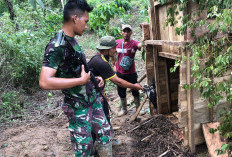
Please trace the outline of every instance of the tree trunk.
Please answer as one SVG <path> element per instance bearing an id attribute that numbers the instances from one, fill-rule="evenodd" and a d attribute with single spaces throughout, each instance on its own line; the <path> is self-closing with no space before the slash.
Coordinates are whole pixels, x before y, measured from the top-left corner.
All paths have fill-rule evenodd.
<path id="1" fill-rule="evenodd" d="M 13 5 L 11 1 L 9 0 L 4 0 L 7 5 L 9 13 L 10 13 L 10 18 L 13 22 L 15 16 L 13 8 Z"/>

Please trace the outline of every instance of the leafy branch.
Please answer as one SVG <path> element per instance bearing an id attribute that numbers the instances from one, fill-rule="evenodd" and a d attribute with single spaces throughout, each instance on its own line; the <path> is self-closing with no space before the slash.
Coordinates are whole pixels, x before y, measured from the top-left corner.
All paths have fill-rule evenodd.
<path id="1" fill-rule="evenodd" d="M 166 25 L 174 26 L 176 35 L 184 35 L 187 29 L 191 30 L 191 35 L 194 42 L 189 47 L 192 52 L 191 60 L 192 62 L 191 71 L 194 82 L 190 87 L 186 87 L 186 89 L 193 87 L 199 89 L 201 95 L 208 103 L 208 107 L 212 107 L 219 104 L 219 101 L 226 98 L 228 106 L 232 104 L 232 77 L 231 79 L 232 71 L 232 43 L 231 39 L 232 25 L 232 1 L 230 0 L 175 0 L 171 2 L 168 0 L 158 0 L 162 4 L 168 3 L 172 6 L 167 9 L 167 16 Z M 228 139 L 232 138 L 231 134 L 232 130 L 231 125 L 232 121 L 231 114 L 232 114 L 231 110 L 225 109 L 221 117 L 221 124 L 217 130 Z M 198 10 L 182 16 L 179 15 L 180 11 L 186 10 L 190 2 L 196 2 L 198 5 Z M 175 66 L 170 70 L 174 71 L 179 66 L 181 61 L 184 61 L 184 55 L 181 59 L 177 60 Z M 224 145 L 218 152 L 221 153 L 230 148 L 231 144 Z M 202 13 L 207 13 L 207 17 L 204 19 L 199 18 Z M 200 34 L 197 30 L 206 30 L 205 34 Z M 181 21 L 182 25 L 178 27 L 177 24 Z M 175 18 L 179 16 L 179 19 Z"/>

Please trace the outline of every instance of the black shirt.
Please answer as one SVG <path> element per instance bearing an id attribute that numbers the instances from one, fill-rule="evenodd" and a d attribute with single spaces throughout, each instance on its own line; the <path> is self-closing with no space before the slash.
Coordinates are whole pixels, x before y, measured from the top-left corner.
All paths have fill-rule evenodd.
<path id="1" fill-rule="evenodd" d="M 110 65 L 103 55 L 96 55 L 91 58 L 91 59 L 88 63 L 89 68 L 93 73 L 96 76 L 101 76 L 104 80 L 108 80 L 114 77 L 115 75 L 116 77 L 116 73 L 115 73 Z"/>

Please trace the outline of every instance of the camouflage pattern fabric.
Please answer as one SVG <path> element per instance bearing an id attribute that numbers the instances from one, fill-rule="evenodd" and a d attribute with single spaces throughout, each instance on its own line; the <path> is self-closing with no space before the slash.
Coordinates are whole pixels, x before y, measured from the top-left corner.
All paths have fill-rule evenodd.
<path id="1" fill-rule="evenodd" d="M 52 68 L 57 70 L 55 77 L 64 78 L 79 78 L 81 75 L 81 64 L 76 61 L 75 58 L 75 54 L 68 49 L 67 47 L 63 46 L 55 47 L 55 41 L 57 36 L 56 36 L 52 39 L 51 39 L 46 48 L 45 53 L 43 64 L 43 66 L 51 67 Z M 70 103 L 77 104 L 75 103 L 78 99 L 79 105 L 81 104 L 87 107 L 92 105 L 95 101 L 99 94 L 94 87 L 93 83 L 91 81 L 85 85 L 82 85 L 67 89 L 61 91 L 64 93 L 65 97 L 65 102 L 67 101 Z M 69 42 L 77 52 L 82 53 L 82 58 L 83 56 L 85 61 L 86 61 L 84 52 L 75 39 L 67 36 L 66 37 L 69 41 Z"/>
<path id="2" fill-rule="evenodd" d="M 109 144 L 109 141 L 111 141 L 112 132 L 111 131 L 111 127 L 108 122 L 105 116 L 102 107 L 101 100 L 99 97 L 96 102 L 93 105 L 88 108 L 86 108 L 82 106 L 76 107 L 72 107 L 72 106 L 68 104 L 64 104 L 63 103 L 62 108 L 64 112 L 67 116 L 69 120 L 69 128 L 71 136 L 71 140 L 75 147 L 75 153 L 76 157 L 83 157 L 90 156 L 93 145 L 93 140 L 91 135 L 91 131 L 93 131 L 96 135 L 96 141 L 100 144 L 102 145 Z"/>
<path id="3" fill-rule="evenodd" d="M 107 120 L 102 108 L 101 98 L 99 94 L 94 87 L 93 82 L 89 81 L 86 85 L 82 85 L 67 89 L 61 91 L 65 95 L 64 99 L 64 103 L 62 106 L 63 111 L 67 116 L 69 120 L 69 128 L 71 136 L 71 140 L 75 146 L 75 153 L 76 157 L 85 157 L 90 155 L 93 145 L 91 134 L 91 130 L 96 133 L 97 137 L 96 141 L 101 144 L 106 144 L 110 143 L 111 139 L 111 132 L 112 130 Z M 61 78 L 79 78 L 81 75 L 81 64 L 77 61 L 75 59 L 73 52 L 69 50 L 67 46 L 63 46 L 55 47 L 55 42 L 57 35 L 52 39 L 51 39 L 46 48 L 44 57 L 43 66 L 49 67 L 57 70 L 55 76 Z M 69 41 L 69 42 L 78 53 L 81 53 L 86 62 L 85 56 L 83 51 L 75 39 L 67 36 L 66 37 Z"/>

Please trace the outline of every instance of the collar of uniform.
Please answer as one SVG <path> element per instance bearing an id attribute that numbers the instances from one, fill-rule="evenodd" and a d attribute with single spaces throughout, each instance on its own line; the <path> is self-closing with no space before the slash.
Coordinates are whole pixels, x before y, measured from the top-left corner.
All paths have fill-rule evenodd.
<path id="1" fill-rule="evenodd" d="M 106 62 L 108 62 L 104 56 L 105 55 L 101 55 L 101 58 Z"/>

